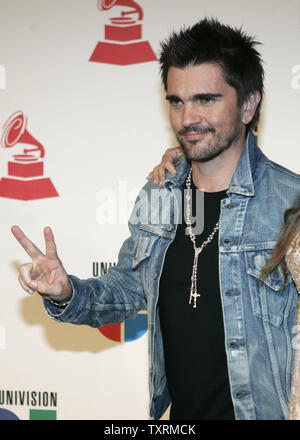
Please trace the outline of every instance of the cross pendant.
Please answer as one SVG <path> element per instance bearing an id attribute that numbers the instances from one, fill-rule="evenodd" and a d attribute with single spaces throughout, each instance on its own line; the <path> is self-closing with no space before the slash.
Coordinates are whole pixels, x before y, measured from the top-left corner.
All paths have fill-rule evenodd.
<path id="1" fill-rule="evenodd" d="M 196 292 L 192 293 L 190 293 L 190 303 L 192 299 L 193 296 L 193 308 L 197 308 L 196 307 L 197 296 L 198 297 L 202 296 Z"/>

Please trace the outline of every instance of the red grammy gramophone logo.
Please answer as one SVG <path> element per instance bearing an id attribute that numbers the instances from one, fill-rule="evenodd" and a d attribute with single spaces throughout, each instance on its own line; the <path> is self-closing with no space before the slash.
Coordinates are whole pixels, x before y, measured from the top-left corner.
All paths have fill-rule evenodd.
<path id="1" fill-rule="evenodd" d="M 121 11 L 120 16 L 110 18 L 111 24 L 105 24 L 105 41 L 98 42 L 94 51 L 89 61 L 120 65 L 128 65 L 158 60 L 152 49 L 148 41 L 142 41 L 142 26 L 141 22 L 143 18 L 143 10 L 134 0 L 98 0 L 98 10 L 108 10 L 115 6 L 122 6 L 129 7 L 130 10 Z"/>
<path id="2" fill-rule="evenodd" d="M 8 177 L 3 177 L 0 181 L 0 197 L 10 198 L 22 200 L 31 200 L 59 196 L 50 178 L 40 177 L 44 175 L 44 164 L 43 160 L 45 155 L 45 150 L 42 144 L 35 139 L 26 129 L 27 121 L 22 112 L 18 111 L 13 114 L 7 121 L 4 126 L 1 141 L 2 148 L 11 148 L 21 144 L 25 144 L 25 149 L 22 145 L 21 154 L 14 154 L 13 159 L 8 161 Z"/>

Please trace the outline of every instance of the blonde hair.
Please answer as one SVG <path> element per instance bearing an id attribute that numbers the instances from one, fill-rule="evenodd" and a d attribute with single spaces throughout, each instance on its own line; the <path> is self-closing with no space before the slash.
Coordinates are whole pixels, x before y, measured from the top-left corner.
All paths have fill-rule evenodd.
<path id="1" fill-rule="evenodd" d="M 285 256 L 289 247 L 293 240 L 300 231 L 300 197 L 296 200 L 296 204 L 285 212 L 284 217 L 284 227 L 276 246 L 271 256 L 271 257 L 262 270 L 262 275 L 264 279 L 277 267 L 281 265 L 284 275 L 286 283 L 288 274 L 288 270 L 286 265 Z"/>

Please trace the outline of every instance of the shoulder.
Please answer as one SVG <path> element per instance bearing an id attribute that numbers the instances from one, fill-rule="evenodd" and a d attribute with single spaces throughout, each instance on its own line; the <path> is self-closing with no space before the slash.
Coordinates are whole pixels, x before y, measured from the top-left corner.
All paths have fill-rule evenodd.
<path id="1" fill-rule="evenodd" d="M 292 171 L 273 161 L 267 158 L 266 159 L 266 166 L 270 168 L 270 171 L 272 171 L 276 174 L 286 178 L 286 179 L 299 184 L 300 182 L 300 175 Z"/>
<path id="2" fill-rule="evenodd" d="M 279 212 L 281 213 L 288 209 L 296 203 L 300 193 L 300 176 L 294 172 L 275 162 L 263 155 L 255 181 L 255 188 L 256 200 L 262 203 L 267 210 L 271 213 Z"/>
<path id="3" fill-rule="evenodd" d="M 261 178 L 268 179 L 278 187 L 289 187 L 299 193 L 300 193 L 300 175 L 299 175 L 285 167 L 271 160 L 264 155 L 263 156 L 263 165 L 262 169 Z"/>

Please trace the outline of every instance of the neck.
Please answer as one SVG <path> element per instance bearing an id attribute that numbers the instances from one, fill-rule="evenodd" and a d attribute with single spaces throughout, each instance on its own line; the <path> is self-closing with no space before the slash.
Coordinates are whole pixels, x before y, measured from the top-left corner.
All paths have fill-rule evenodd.
<path id="1" fill-rule="evenodd" d="M 202 162 L 192 161 L 192 171 L 193 181 L 196 187 L 206 192 L 216 192 L 228 189 L 232 177 L 242 152 L 245 139 L 242 139 L 239 143 L 233 144 L 226 150 L 218 156 L 210 161 L 206 162 Z"/>

